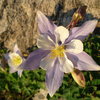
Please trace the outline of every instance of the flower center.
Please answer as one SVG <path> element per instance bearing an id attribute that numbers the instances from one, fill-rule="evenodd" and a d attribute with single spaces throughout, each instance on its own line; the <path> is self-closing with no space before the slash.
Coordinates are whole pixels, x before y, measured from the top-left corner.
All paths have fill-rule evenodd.
<path id="1" fill-rule="evenodd" d="M 17 54 L 13 55 L 12 54 L 11 60 L 10 58 L 12 65 L 14 65 L 16 67 L 18 67 L 22 62 L 22 58 Z"/>
<path id="2" fill-rule="evenodd" d="M 60 57 L 64 57 L 64 53 L 65 49 L 64 50 L 64 45 L 60 46 L 55 47 L 52 51 L 51 49 L 51 58 L 54 58 L 59 56 Z"/>

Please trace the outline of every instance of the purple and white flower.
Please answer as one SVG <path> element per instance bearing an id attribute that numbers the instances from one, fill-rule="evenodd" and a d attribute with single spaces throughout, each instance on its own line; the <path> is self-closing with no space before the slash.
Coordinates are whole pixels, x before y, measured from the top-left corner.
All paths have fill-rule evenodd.
<path id="1" fill-rule="evenodd" d="M 13 52 L 12 52 L 5 54 L 5 57 L 7 61 L 10 68 L 9 72 L 11 73 L 18 72 L 18 75 L 21 77 L 23 70 L 24 69 L 20 69 L 20 68 L 24 62 L 25 60 L 22 56 L 22 55 L 17 45 L 18 44 L 15 44 Z"/>
<path id="2" fill-rule="evenodd" d="M 100 70 L 100 67 L 95 62 L 88 54 L 83 51 L 83 45 L 82 40 L 84 40 L 87 35 L 92 32 L 96 26 L 97 22 L 97 20 L 91 20 L 84 23 L 81 27 L 77 27 L 73 28 L 69 31 L 69 30 L 62 26 L 58 26 L 58 27 L 53 23 L 47 19 L 47 18 L 44 14 L 39 11 L 37 13 L 37 20 L 40 33 L 37 41 L 37 45 L 39 49 L 31 53 L 27 59 L 23 68 L 28 70 L 32 70 L 38 68 L 39 66 L 45 70 L 47 71 L 46 74 L 46 85 L 50 96 L 53 96 L 57 89 L 61 86 L 64 74 L 65 73 L 70 73 L 74 71 L 74 69 L 89 71 L 95 71 Z"/>

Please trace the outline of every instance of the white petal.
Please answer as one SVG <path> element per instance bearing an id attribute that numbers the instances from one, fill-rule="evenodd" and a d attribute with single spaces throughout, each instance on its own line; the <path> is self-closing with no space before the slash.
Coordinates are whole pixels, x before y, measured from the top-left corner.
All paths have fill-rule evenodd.
<path id="1" fill-rule="evenodd" d="M 13 66 L 12 63 L 8 63 L 10 68 L 9 73 L 19 72 L 18 73 L 18 75 L 21 77 L 23 69 L 22 69 L 18 66 Z"/>
<path id="2" fill-rule="evenodd" d="M 21 56 L 19 54 L 15 53 L 9 53 L 9 55 L 10 59 L 11 59 L 17 56 Z"/>
<path id="3" fill-rule="evenodd" d="M 14 52 L 20 51 L 19 50 L 18 45 L 16 43 L 14 46 Z"/>
<path id="4" fill-rule="evenodd" d="M 22 57 L 18 54 L 16 53 L 9 53 L 8 57 L 9 56 L 10 57 L 6 60 L 8 61 L 8 64 L 11 68 L 12 66 L 16 68 L 23 62 L 23 61 Z M 19 57 L 20 59 L 20 63 L 16 65 L 12 63 L 12 61 L 15 57 Z"/>
<path id="5" fill-rule="evenodd" d="M 10 65 L 9 73 L 13 73 L 17 71 L 17 68 L 13 66 Z"/>
<path id="6" fill-rule="evenodd" d="M 44 58 L 42 60 L 40 63 L 40 67 L 46 70 L 50 67 L 53 67 L 54 63 L 56 59 L 57 58 L 51 58 L 51 55 L 50 54 L 48 55 Z"/>
<path id="7" fill-rule="evenodd" d="M 60 67 L 60 70 L 66 73 L 72 72 L 74 69 L 73 63 L 67 58 L 66 54 L 64 54 L 64 57 L 60 57 L 59 60 L 60 64 L 62 65 L 63 63 L 63 66 Z"/>
<path id="8" fill-rule="evenodd" d="M 50 38 L 49 36 L 45 35 L 40 35 L 38 39 L 37 40 L 37 44 L 38 48 L 41 48 L 45 50 L 50 50 L 54 48 L 54 43 Z"/>
<path id="9" fill-rule="evenodd" d="M 56 40 L 57 42 L 60 41 L 63 43 L 64 43 L 64 41 L 68 38 L 69 34 L 68 28 L 67 30 L 65 27 L 61 26 L 57 27 L 55 30 Z"/>
<path id="10" fill-rule="evenodd" d="M 72 52 L 77 54 L 82 52 L 83 50 L 83 43 L 79 40 L 75 39 L 74 38 L 71 42 L 66 45 L 66 52 Z"/>
<path id="11" fill-rule="evenodd" d="M 23 70 L 18 70 L 18 74 L 20 78 L 21 77 Z"/>
<path id="12" fill-rule="evenodd" d="M 13 67 L 17 67 L 12 64 L 11 60 L 13 58 L 13 54 L 15 54 L 16 55 L 16 53 L 10 53 L 8 55 L 9 58 L 7 59 L 8 65 L 13 68 Z M 12 68 L 11 70 L 13 70 Z M 17 54 L 18 55 L 18 54 Z"/>
<path id="13" fill-rule="evenodd" d="M 19 50 L 17 43 L 16 45 L 15 43 L 13 52 L 19 54 L 21 57 L 22 55 L 22 54 L 20 50 L 20 48 Z"/>

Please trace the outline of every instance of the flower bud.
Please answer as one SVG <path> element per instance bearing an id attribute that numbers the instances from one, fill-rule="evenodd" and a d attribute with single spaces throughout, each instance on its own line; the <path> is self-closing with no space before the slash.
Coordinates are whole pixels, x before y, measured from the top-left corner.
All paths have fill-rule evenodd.
<path id="1" fill-rule="evenodd" d="M 73 13 L 72 19 L 70 23 L 67 27 L 69 29 L 70 29 L 76 26 L 77 23 L 83 19 L 86 13 L 86 10 L 87 6 L 82 6 L 78 8 L 74 14 Z"/>
<path id="2" fill-rule="evenodd" d="M 74 69 L 73 73 L 72 71 L 71 74 L 73 78 L 79 86 L 84 87 L 85 87 L 85 78 L 83 73 L 77 69 Z"/>

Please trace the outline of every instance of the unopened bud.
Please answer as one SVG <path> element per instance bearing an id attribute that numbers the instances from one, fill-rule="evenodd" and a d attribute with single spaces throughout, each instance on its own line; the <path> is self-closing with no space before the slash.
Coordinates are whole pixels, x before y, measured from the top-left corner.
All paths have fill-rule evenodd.
<path id="1" fill-rule="evenodd" d="M 71 74 L 73 78 L 79 86 L 84 87 L 85 87 L 85 78 L 83 73 L 77 69 L 76 69 L 72 72 L 71 73 Z"/>
<path id="2" fill-rule="evenodd" d="M 76 25 L 79 21 L 83 19 L 86 13 L 86 8 L 88 7 L 84 6 L 80 6 L 82 7 L 79 7 L 75 13 L 73 14 L 72 19 L 70 23 L 67 27 L 69 29 L 70 29 L 76 26 Z"/>

